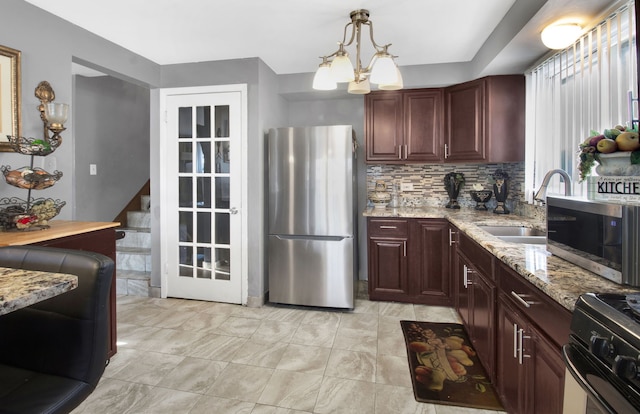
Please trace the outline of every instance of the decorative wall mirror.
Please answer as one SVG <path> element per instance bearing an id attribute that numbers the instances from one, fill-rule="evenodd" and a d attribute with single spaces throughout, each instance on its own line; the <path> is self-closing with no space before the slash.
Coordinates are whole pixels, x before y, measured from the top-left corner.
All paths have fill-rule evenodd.
<path id="1" fill-rule="evenodd" d="M 5 152 L 13 151 L 13 150 L 6 135 L 21 136 L 21 52 L 17 50 L 0 45 L 0 151 Z"/>

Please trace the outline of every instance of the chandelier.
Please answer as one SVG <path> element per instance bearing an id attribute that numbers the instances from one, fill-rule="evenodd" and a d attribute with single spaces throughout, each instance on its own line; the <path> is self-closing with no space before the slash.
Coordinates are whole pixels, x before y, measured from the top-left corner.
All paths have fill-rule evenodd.
<path id="1" fill-rule="evenodd" d="M 360 9 L 350 12 L 351 21 L 345 26 L 343 40 L 339 44 L 338 50 L 329 55 L 321 57 L 322 61 L 314 77 L 313 88 L 317 90 L 336 90 L 338 82 L 348 82 L 348 92 L 355 94 L 366 94 L 370 92 L 372 83 L 377 84 L 380 90 L 397 90 L 403 88 L 403 81 L 399 70 L 394 60 L 395 56 L 388 53 L 389 44 L 381 46 L 374 41 L 372 23 L 369 19 L 369 10 Z M 363 67 L 361 60 L 361 31 L 363 25 L 368 26 L 370 36 L 375 52 L 367 66 Z M 356 66 L 354 67 L 345 48 L 353 44 L 354 40 L 356 45 Z M 351 34 L 347 43 L 347 34 L 351 25 Z"/>

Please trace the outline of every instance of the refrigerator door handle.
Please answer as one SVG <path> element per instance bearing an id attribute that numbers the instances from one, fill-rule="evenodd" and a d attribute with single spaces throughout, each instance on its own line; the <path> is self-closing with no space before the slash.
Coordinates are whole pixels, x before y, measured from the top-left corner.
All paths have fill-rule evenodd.
<path id="1" fill-rule="evenodd" d="M 334 241 L 342 241 L 351 237 L 339 236 L 315 236 L 299 235 L 301 236 L 293 235 L 273 235 L 277 238 L 281 240 L 311 240 Z"/>

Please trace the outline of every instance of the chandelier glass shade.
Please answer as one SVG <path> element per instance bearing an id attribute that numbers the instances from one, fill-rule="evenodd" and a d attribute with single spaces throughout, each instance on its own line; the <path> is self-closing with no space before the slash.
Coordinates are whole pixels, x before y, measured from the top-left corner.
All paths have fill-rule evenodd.
<path id="1" fill-rule="evenodd" d="M 322 61 L 314 77 L 313 88 L 317 90 L 329 90 L 336 89 L 336 83 L 349 82 L 348 93 L 365 94 L 371 91 L 370 83 L 377 84 L 379 89 L 386 90 L 393 90 L 402 89 L 403 83 L 400 72 L 394 60 L 396 56 L 389 54 L 388 49 L 391 44 L 380 46 L 374 41 L 372 23 L 369 19 L 369 11 L 361 9 L 350 12 L 351 21 L 345 26 L 343 40 L 339 44 L 338 50 L 329 55 L 321 57 Z M 375 49 L 375 53 L 366 67 L 361 64 L 361 44 L 362 26 L 368 26 L 371 43 Z M 345 48 L 352 45 L 355 41 L 356 50 L 354 66 Z"/>
<path id="2" fill-rule="evenodd" d="M 337 84 L 333 78 L 331 72 L 331 64 L 324 58 L 323 62 L 318 69 L 314 77 L 313 84 L 313 89 L 318 90 L 334 90 L 337 88 Z"/>

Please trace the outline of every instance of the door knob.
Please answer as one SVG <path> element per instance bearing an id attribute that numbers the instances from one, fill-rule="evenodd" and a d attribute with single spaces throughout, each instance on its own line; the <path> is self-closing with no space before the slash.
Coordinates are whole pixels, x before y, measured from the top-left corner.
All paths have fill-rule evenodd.
<path id="1" fill-rule="evenodd" d="M 233 214 L 234 215 L 238 213 L 238 212 L 237 208 L 233 207 L 231 208 L 230 209 L 230 214 Z"/>

